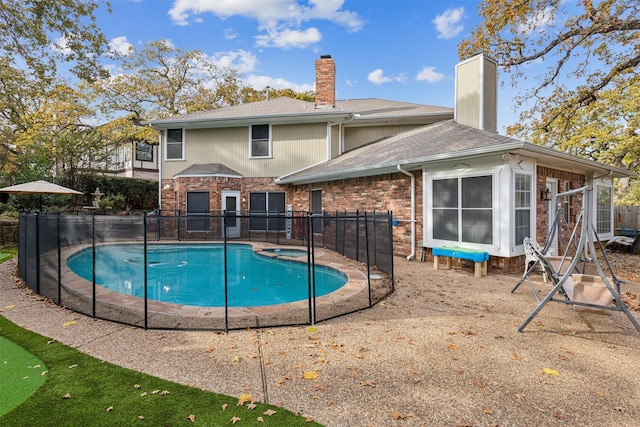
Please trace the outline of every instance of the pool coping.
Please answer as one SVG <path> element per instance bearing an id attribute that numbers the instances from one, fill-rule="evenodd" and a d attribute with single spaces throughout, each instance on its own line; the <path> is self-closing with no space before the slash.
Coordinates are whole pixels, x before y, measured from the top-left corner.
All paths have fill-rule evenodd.
<path id="1" fill-rule="evenodd" d="M 224 318 L 225 314 L 230 317 L 239 317 L 281 314 L 303 310 L 309 310 L 309 299 L 286 303 L 261 306 L 207 307 L 163 302 L 147 298 L 147 312 L 184 317 Z M 333 261 L 328 261 L 321 259 L 328 250 L 316 248 L 314 254 L 315 264 L 333 269 L 340 272 L 346 276 L 347 282 L 337 290 L 316 298 L 316 312 L 320 307 L 334 304 L 351 298 L 368 288 L 367 274 L 354 267 Z M 66 261 L 68 257 L 91 246 L 90 244 L 63 247 L 60 252 L 61 284 L 63 289 L 81 298 L 93 301 L 93 283 L 79 276 L 68 267 Z M 145 298 L 129 295 L 108 289 L 100 285 L 96 285 L 95 297 L 97 302 L 126 308 L 130 310 L 143 311 Z M 264 242 L 235 241 L 229 244 L 247 245 L 251 246 L 256 254 L 271 258 L 276 258 L 291 262 L 307 263 L 307 257 L 293 257 L 271 252 L 265 252 L 264 249 L 301 249 L 301 247 L 269 244 Z M 218 244 L 222 242 L 200 241 L 164 241 L 148 243 L 149 245 L 162 244 Z M 99 245 L 126 244 L 137 244 L 141 242 L 108 242 Z"/>

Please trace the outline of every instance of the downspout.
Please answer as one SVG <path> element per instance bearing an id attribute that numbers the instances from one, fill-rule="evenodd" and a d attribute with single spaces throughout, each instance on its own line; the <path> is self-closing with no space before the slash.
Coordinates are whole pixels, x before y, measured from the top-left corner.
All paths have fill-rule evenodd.
<path id="1" fill-rule="evenodd" d="M 415 205 L 415 176 L 411 173 L 401 168 L 401 166 L 397 165 L 398 172 L 405 174 L 411 178 L 411 220 L 410 218 L 411 226 L 411 253 L 407 256 L 407 260 L 415 259 L 416 249 L 416 234 Z"/>
<path id="2" fill-rule="evenodd" d="M 164 131 L 160 131 L 159 134 L 157 155 L 158 169 L 159 173 L 158 178 L 159 185 L 158 186 L 158 208 L 161 212 L 162 208 L 162 163 L 163 165 L 162 158 L 162 140 L 163 140 L 162 136 Z"/>

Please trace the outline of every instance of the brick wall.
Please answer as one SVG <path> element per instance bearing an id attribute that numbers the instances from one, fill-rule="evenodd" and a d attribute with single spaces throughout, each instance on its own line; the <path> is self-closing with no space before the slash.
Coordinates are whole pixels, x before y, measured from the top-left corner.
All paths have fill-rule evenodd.
<path id="1" fill-rule="evenodd" d="M 335 106 L 335 61 L 330 57 L 323 57 L 315 61 L 316 78 L 315 99 L 315 103 L 316 107 L 331 107 Z"/>

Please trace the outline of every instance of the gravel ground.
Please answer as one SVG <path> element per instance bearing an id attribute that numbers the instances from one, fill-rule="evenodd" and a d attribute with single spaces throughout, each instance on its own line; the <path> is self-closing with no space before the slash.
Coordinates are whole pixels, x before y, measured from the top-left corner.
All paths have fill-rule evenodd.
<path id="1" fill-rule="evenodd" d="M 174 381 L 230 395 L 251 394 L 253 398 L 299 412 L 327 426 L 615 426 L 640 426 L 640 336 L 623 312 L 601 315 L 574 311 L 571 306 L 552 302 L 544 307 L 521 334 L 517 329 L 536 307 L 536 301 L 526 283 L 513 294 L 509 293 L 520 276 L 491 275 L 477 279 L 467 270 L 433 270 L 432 264 L 395 258 L 396 292 L 373 308 L 319 324 L 312 328 L 305 326 L 236 331 L 228 333 L 144 330 L 89 318 L 56 306 L 25 290 L 15 275 L 16 260 L 0 265 L 0 313 L 17 324 L 107 361 Z M 612 254 L 615 274 L 627 281 L 621 289 L 631 295 L 640 295 L 639 255 Z M 535 290 L 543 297 L 550 289 L 539 274 L 534 276 Z M 640 319 L 640 312 L 633 311 L 634 318 Z"/>

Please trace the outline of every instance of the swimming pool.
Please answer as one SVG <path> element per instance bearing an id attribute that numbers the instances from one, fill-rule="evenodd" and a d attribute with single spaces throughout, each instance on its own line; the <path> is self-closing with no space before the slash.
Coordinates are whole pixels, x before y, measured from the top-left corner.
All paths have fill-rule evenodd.
<path id="1" fill-rule="evenodd" d="M 208 307 L 224 307 L 224 244 L 155 244 L 147 246 L 147 290 L 149 299 L 169 303 Z M 230 244 L 227 253 L 228 301 L 229 307 L 249 307 L 275 305 L 308 299 L 308 269 L 306 263 L 285 260 L 256 254 L 251 245 Z M 113 291 L 138 297 L 144 297 L 144 244 L 111 244 L 96 247 L 96 284 Z M 326 295 L 340 288 L 347 283 L 346 275 L 334 269 L 322 266 L 315 266 L 316 296 Z M 87 248 L 67 257 L 67 266 L 80 277 L 92 282 L 93 248 Z"/>

